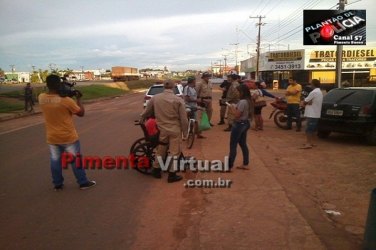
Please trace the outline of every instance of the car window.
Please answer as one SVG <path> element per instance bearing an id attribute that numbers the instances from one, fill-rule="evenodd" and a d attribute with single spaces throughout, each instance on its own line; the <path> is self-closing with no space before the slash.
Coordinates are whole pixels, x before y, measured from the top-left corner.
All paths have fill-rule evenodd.
<path id="1" fill-rule="evenodd" d="M 180 94 L 179 90 L 177 86 L 175 86 L 174 91 L 175 94 Z"/>
<path id="2" fill-rule="evenodd" d="M 155 95 L 163 92 L 164 88 L 163 86 L 155 86 L 151 87 L 147 94 L 148 95 Z M 174 91 L 175 94 L 180 94 L 180 92 L 177 86 L 175 86 Z"/>
<path id="3" fill-rule="evenodd" d="M 153 86 L 155 87 L 151 87 L 149 90 L 148 95 L 155 95 L 163 92 L 164 88 L 163 86 Z"/>
<path id="4" fill-rule="evenodd" d="M 373 91 L 360 90 L 352 89 L 345 89 L 341 90 L 333 90 L 328 93 L 324 98 L 324 103 L 331 103 L 355 105 L 360 105 L 360 106 L 368 104 L 373 102 L 372 101 Z"/>

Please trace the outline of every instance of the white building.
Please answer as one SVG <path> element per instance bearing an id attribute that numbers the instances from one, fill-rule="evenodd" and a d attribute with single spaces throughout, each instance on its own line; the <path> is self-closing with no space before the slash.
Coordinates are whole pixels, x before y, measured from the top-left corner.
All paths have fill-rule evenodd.
<path id="1" fill-rule="evenodd" d="M 13 71 L 15 72 L 5 72 L 6 81 L 15 81 L 19 82 L 24 83 L 30 82 L 30 73 L 28 72 L 19 72 Z"/>

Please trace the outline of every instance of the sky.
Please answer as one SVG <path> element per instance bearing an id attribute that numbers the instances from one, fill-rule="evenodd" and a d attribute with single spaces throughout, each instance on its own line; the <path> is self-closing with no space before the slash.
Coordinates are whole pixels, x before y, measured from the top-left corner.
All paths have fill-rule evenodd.
<path id="1" fill-rule="evenodd" d="M 213 64 L 223 64 L 226 55 L 227 65 L 235 65 L 235 61 L 244 60 L 255 54 L 258 29 L 256 24 L 260 19 L 252 17 L 262 16 L 261 37 L 261 51 L 310 48 L 310 46 L 303 46 L 303 9 L 337 9 L 338 0 L 291 0 L 287 1 L 273 0 L 122 0 L 0 0 L 0 68 L 10 72 L 12 64 L 16 71 L 32 71 L 33 66 L 37 69 L 48 69 L 52 66 L 61 69 L 109 69 L 113 66 L 125 66 L 161 69 L 166 66 L 170 70 L 181 71 L 191 69 L 206 70 Z M 375 0 L 349 0 L 346 9 L 367 9 L 367 46 L 376 46 L 376 15 L 372 15 L 376 10 Z"/>

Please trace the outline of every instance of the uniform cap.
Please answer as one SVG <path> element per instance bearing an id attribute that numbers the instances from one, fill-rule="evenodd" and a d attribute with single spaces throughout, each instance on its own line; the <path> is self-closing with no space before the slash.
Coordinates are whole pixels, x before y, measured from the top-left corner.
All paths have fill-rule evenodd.
<path id="1" fill-rule="evenodd" d="M 211 74 L 209 72 L 205 72 L 203 73 L 201 78 L 210 77 L 211 77 Z"/>

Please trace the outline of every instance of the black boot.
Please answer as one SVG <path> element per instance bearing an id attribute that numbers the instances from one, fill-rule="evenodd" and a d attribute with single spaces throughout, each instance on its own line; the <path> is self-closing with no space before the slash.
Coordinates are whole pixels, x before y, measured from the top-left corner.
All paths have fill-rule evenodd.
<path id="1" fill-rule="evenodd" d="M 175 173 L 170 172 L 168 176 L 168 183 L 171 183 L 176 182 L 182 180 L 182 177 L 178 175 L 174 172 Z"/>
<path id="2" fill-rule="evenodd" d="M 224 119 L 221 119 L 219 123 L 218 124 L 218 125 L 222 125 L 225 124 Z"/>
<path id="3" fill-rule="evenodd" d="M 154 178 L 160 179 L 162 177 L 161 174 L 161 169 L 159 168 L 155 168 L 153 167 L 151 174 Z"/>
<path id="4" fill-rule="evenodd" d="M 223 130 L 227 132 L 231 131 L 232 127 L 233 126 L 229 125 L 228 128 L 227 128 Z"/>

